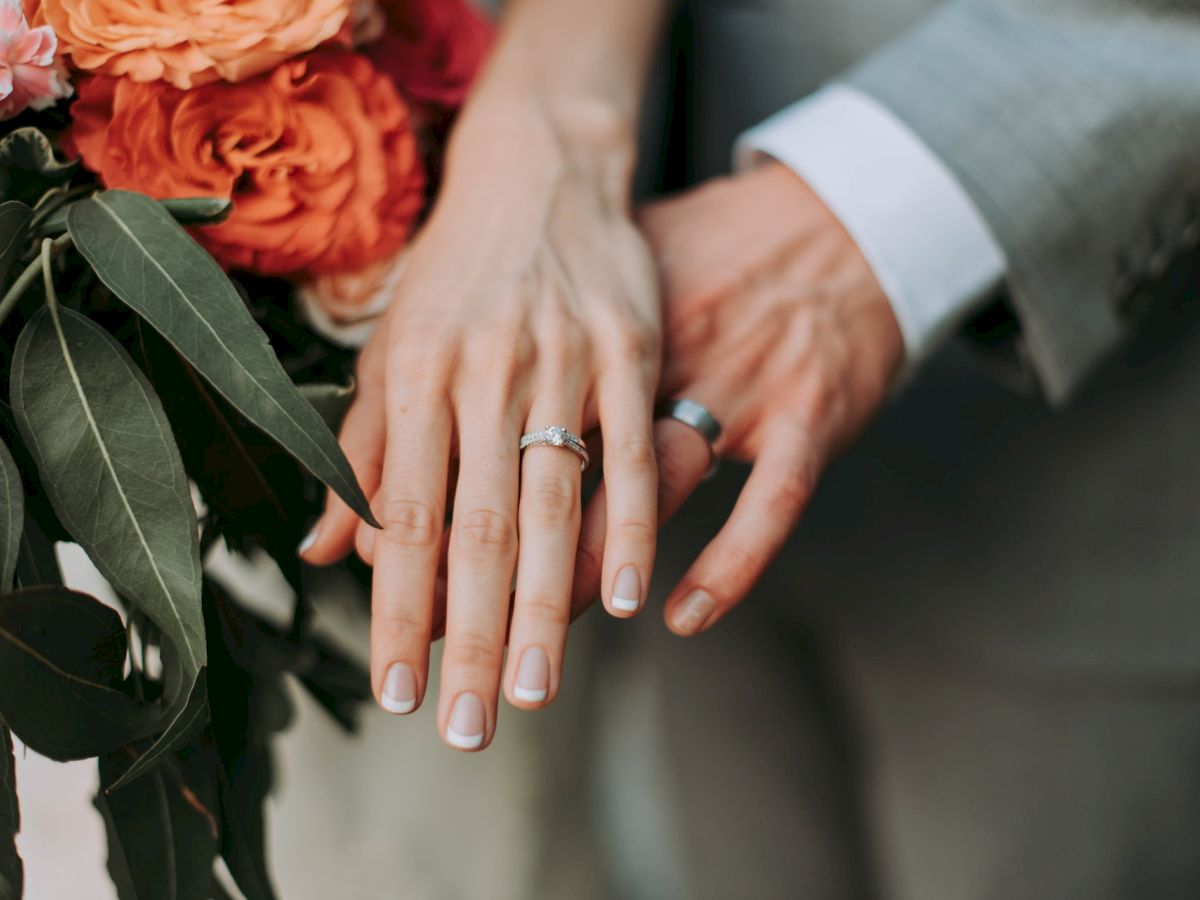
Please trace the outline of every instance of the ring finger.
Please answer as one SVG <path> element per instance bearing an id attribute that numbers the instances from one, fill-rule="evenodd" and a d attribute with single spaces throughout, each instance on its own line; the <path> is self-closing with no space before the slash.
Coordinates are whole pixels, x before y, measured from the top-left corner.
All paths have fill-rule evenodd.
<path id="1" fill-rule="evenodd" d="M 507 699 L 516 706 L 535 709 L 552 701 L 560 683 L 570 608 L 572 578 L 581 517 L 581 459 L 574 452 L 559 446 L 530 446 L 522 459 L 521 495 L 518 515 L 521 546 L 518 558 L 516 592 L 509 643 L 510 652 L 505 681 Z M 560 383 L 553 400 L 536 402 L 526 431 L 539 431 L 556 424 L 578 435 L 584 398 L 583 386 Z"/>

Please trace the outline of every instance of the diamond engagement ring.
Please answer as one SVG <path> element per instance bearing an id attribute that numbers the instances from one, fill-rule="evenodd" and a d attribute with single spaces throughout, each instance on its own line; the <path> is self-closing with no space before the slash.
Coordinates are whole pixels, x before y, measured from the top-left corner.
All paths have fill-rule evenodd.
<path id="1" fill-rule="evenodd" d="M 582 439 L 561 426 L 549 426 L 541 431 L 528 433 L 521 437 L 519 447 L 521 451 L 533 446 L 546 446 L 559 447 L 570 450 L 580 458 L 581 464 L 581 470 L 586 470 L 590 463 L 590 456 Z"/>

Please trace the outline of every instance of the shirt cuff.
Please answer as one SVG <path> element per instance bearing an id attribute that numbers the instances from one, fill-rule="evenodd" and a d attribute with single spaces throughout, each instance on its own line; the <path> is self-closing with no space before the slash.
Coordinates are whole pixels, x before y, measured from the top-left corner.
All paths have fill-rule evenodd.
<path id="1" fill-rule="evenodd" d="M 735 166 L 747 169 L 765 156 L 785 164 L 807 182 L 837 216 L 862 251 L 888 297 L 904 337 L 910 363 L 924 358 L 998 289 L 1008 268 L 1004 254 L 983 218 L 948 167 L 895 115 L 863 92 L 835 83 L 772 117 L 739 137 L 735 150 Z"/>

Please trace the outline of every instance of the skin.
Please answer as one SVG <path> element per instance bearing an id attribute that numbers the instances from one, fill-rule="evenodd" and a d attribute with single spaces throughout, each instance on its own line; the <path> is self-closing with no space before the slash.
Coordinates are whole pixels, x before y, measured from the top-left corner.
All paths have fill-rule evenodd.
<path id="1" fill-rule="evenodd" d="M 603 462 L 607 483 L 605 546 L 597 573 L 609 610 L 619 571 L 630 567 L 643 594 L 653 566 L 657 483 L 651 416 L 661 359 L 660 305 L 653 262 L 628 204 L 638 98 L 666 0 L 522 0 L 510 4 L 502 37 L 447 147 L 444 187 L 431 217 L 410 250 L 404 283 L 359 361 L 357 397 L 339 439 L 384 529 L 369 529 L 334 496 L 302 555 L 313 564 L 333 563 L 355 547 L 375 568 L 372 595 L 371 674 L 376 696 L 385 707 L 393 666 L 407 667 L 415 709 L 427 692 L 429 641 L 442 619 L 438 612 L 439 561 L 445 553 L 445 645 L 438 711 L 438 730 L 457 749 L 485 748 L 495 732 L 500 684 L 512 704 L 533 709 L 553 701 L 560 682 L 581 513 L 579 460 L 567 450 L 540 446 L 518 453 L 519 436 L 555 423 L 581 435 L 599 426 L 604 431 Z M 542 654 L 546 696 L 534 700 L 514 692 L 520 663 L 531 649 Z M 482 737 L 476 745 L 463 747 L 462 698 L 476 705 Z M 511 651 L 503 672 L 506 633 Z"/>
<path id="2" fill-rule="evenodd" d="M 668 628 L 686 637 L 709 629 L 745 597 L 796 526 L 826 465 L 871 421 L 903 366 L 904 342 L 890 304 L 863 255 L 839 221 L 802 179 L 778 163 L 769 163 L 738 177 L 712 181 L 682 196 L 654 204 L 643 211 L 640 220 L 659 265 L 664 305 L 665 361 L 660 390 L 664 396 L 689 398 L 704 404 L 725 427 L 717 454 L 754 464 L 730 518 L 667 597 L 664 614 Z M 664 522 L 697 486 L 710 463 L 704 439 L 688 427 L 669 421 L 656 423 L 656 450 L 659 457 L 661 514 Z M 604 550 L 607 501 L 602 489 L 585 513 L 576 576 L 576 611 L 591 602 Z"/>

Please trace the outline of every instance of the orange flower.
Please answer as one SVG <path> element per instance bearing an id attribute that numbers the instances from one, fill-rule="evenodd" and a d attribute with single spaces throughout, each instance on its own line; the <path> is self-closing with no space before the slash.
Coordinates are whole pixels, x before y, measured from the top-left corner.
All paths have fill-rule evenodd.
<path id="1" fill-rule="evenodd" d="M 236 82 L 264 71 L 337 35 L 355 0 L 175 0 L 169 4 L 106 0 L 24 0 L 32 24 L 53 26 L 61 48 L 76 68 L 111 75 L 126 75 L 136 81 L 165 80 L 184 89 L 220 79 Z"/>
<path id="2" fill-rule="evenodd" d="M 326 48 L 240 84 L 213 83 L 184 93 L 161 82 L 141 83 L 99 76 L 84 80 L 72 110 L 74 123 L 70 139 L 87 167 L 98 173 L 106 186 L 141 191 L 156 197 L 214 196 L 233 198 L 235 210 L 225 223 L 197 230 L 196 237 L 223 265 L 273 275 L 354 270 L 391 256 L 405 243 L 424 202 L 424 176 L 408 110 L 390 80 L 378 73 L 365 58 L 346 50 Z"/>

